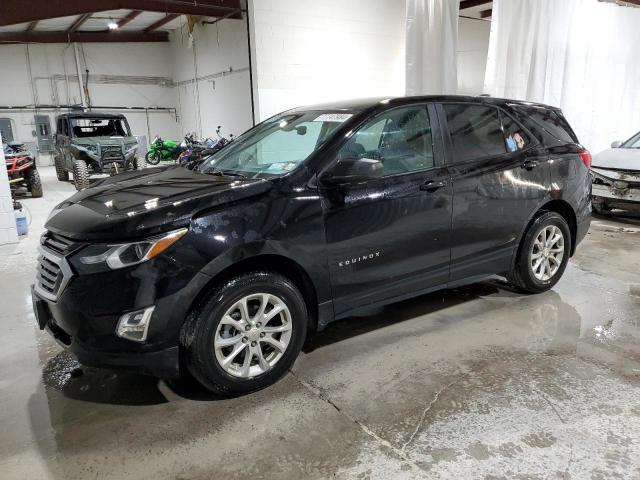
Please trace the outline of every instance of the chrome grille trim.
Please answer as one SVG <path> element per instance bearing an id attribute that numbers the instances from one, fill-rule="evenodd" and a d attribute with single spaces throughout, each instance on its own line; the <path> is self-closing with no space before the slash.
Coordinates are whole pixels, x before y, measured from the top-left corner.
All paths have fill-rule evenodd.
<path id="1" fill-rule="evenodd" d="M 71 268 L 65 258 L 61 255 L 41 245 L 38 249 L 39 253 L 35 287 L 34 288 L 37 293 L 44 298 L 56 303 L 58 297 L 64 290 L 72 276 Z"/>

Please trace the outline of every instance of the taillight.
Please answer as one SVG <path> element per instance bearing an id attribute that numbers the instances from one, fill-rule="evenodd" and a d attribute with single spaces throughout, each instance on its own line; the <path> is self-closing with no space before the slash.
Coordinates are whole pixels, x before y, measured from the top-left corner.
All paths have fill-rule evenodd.
<path id="1" fill-rule="evenodd" d="M 592 164 L 592 156 L 590 152 L 586 150 L 580 150 L 579 155 L 586 167 L 590 169 Z"/>

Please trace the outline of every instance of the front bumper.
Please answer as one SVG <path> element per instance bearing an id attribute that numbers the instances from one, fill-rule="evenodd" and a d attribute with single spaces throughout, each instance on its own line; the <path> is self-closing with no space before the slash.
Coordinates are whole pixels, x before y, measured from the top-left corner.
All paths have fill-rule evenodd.
<path id="1" fill-rule="evenodd" d="M 52 304 L 47 300 L 39 296 L 32 285 L 31 293 L 34 310 L 39 328 L 45 330 L 64 348 L 72 352 L 81 364 L 94 367 L 107 368 L 121 368 L 139 373 L 170 379 L 178 377 L 180 372 L 179 363 L 179 349 L 177 345 L 156 350 L 144 351 L 104 351 L 86 346 L 62 327 L 68 322 L 63 319 L 58 320 L 55 315 L 59 313 L 56 307 L 51 308 Z"/>
<path id="2" fill-rule="evenodd" d="M 592 189 L 592 194 L 595 201 L 602 201 L 607 204 L 621 204 L 638 203 L 640 206 L 640 188 L 636 188 L 616 189 L 615 187 L 599 184 L 593 184 Z"/>
<path id="3" fill-rule="evenodd" d="M 176 378 L 179 374 L 179 338 L 182 325 L 198 293 L 210 281 L 210 277 L 199 273 L 199 269 L 184 262 L 181 254 L 160 256 L 147 262 L 128 268 L 91 274 L 78 274 L 71 257 L 64 257 L 44 247 L 41 252 L 51 257 L 47 264 L 45 255 L 41 256 L 36 285 L 32 287 L 33 306 L 40 328 L 49 332 L 59 344 L 73 353 L 82 364 L 98 367 L 121 368 L 165 378 Z M 155 306 L 151 317 L 146 341 L 138 342 L 119 337 L 116 333 L 118 322 L 123 314 L 150 307 Z M 52 293 L 43 287 L 42 264 L 47 269 L 44 273 L 54 270 L 53 261 L 60 267 L 60 273 L 55 283 L 51 281 L 44 286 L 52 286 L 56 291 Z"/>
<path id="4" fill-rule="evenodd" d="M 610 199 L 633 202 L 640 202 L 640 188 L 627 188 L 619 189 L 614 187 L 601 184 L 592 184 L 592 195 L 595 196 Z"/>

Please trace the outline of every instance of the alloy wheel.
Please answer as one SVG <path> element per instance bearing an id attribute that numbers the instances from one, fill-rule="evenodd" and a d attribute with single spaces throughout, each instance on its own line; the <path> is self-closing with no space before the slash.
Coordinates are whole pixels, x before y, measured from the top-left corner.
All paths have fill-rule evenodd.
<path id="1" fill-rule="evenodd" d="M 256 293 L 244 297 L 237 301 L 226 311 L 218 325 L 214 339 L 214 348 L 216 359 L 225 372 L 233 376 L 243 378 L 250 378 L 263 374 L 272 368 L 283 356 L 290 342 L 292 334 L 292 321 L 289 309 L 283 300 L 275 295 L 267 293 Z"/>
<path id="2" fill-rule="evenodd" d="M 530 255 L 530 267 L 536 279 L 540 281 L 548 281 L 556 274 L 562 264 L 565 251 L 565 240 L 561 229 L 554 225 L 548 225 L 539 231 L 533 243 Z"/>

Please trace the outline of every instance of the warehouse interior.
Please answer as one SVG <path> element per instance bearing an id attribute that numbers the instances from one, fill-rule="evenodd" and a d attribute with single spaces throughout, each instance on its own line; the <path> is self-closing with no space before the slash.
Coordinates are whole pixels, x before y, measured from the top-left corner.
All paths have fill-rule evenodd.
<path id="1" fill-rule="evenodd" d="M 0 263 L 3 340 L 0 367 L 3 433 L 0 437 L 0 466 L 6 479 L 146 478 L 189 479 L 211 478 L 390 479 L 459 478 L 636 478 L 640 471 L 640 321 L 640 92 L 640 1 L 630 0 L 94 0 L 34 3 L 6 0 L 0 4 L 0 128 L 3 150 L 0 172 Z M 356 99 L 391 99 L 426 95 L 430 102 L 443 98 L 512 99 L 525 105 L 548 105 L 561 110 L 584 151 L 590 152 L 590 228 L 567 262 L 563 278 L 543 294 L 523 294 L 498 275 L 386 304 L 355 310 L 307 337 L 298 357 L 277 383 L 244 395 L 227 397 L 210 392 L 189 375 L 173 380 L 121 369 L 86 365 L 39 325 L 31 290 L 52 216 L 101 188 L 108 192 L 123 174 L 124 204 L 137 186 L 151 185 L 153 172 L 182 168 L 181 157 L 196 148 L 234 148 L 240 135 L 290 109 L 318 104 L 337 105 Z M 84 114 L 124 119 L 136 149 L 134 161 L 90 174 L 85 186 L 78 185 L 76 165 L 60 170 L 72 133 L 63 134 L 61 119 Z M 38 175 L 38 191 L 20 169 L 18 159 L 28 158 Z M 150 157 L 166 139 L 174 143 L 157 168 Z M 103 221 L 120 215 L 105 192 Z M 105 222 L 103 244 L 116 245 L 121 240 Z M 159 200 L 146 192 L 142 210 L 153 211 Z M 493 200 L 507 180 L 481 191 Z M 117 289 L 134 292 L 138 281 L 135 276 Z M 533 184 L 516 180 L 515 192 L 530 191 Z M 352 255 L 376 255 L 370 244 Z M 497 219 L 488 218 L 473 228 L 490 228 Z M 305 236 L 295 222 L 283 226 Z M 85 216 L 78 223 L 94 224 L 96 216 Z M 248 224 L 256 209 L 237 222 Z M 173 189 L 189 182 L 177 176 Z M 186 200 L 170 197 L 176 209 Z M 365 191 L 361 196 L 394 197 Z M 481 213 L 490 201 L 474 205 Z M 563 187 L 566 179 L 549 179 Z"/>

